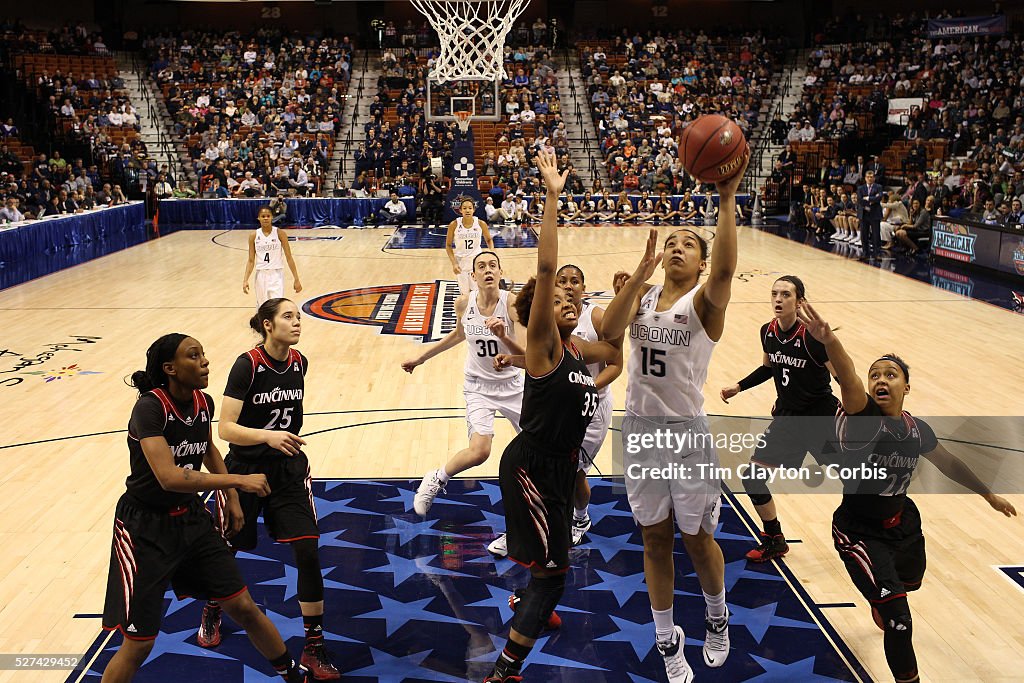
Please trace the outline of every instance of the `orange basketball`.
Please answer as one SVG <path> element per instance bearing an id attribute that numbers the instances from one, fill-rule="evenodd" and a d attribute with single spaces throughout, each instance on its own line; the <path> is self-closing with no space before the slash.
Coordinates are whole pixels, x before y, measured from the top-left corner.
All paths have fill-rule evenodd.
<path id="1" fill-rule="evenodd" d="M 716 183 L 732 176 L 740 170 L 743 156 L 748 148 L 743 133 L 736 123 L 727 117 L 719 115 L 705 115 L 700 117 L 686 128 L 683 133 L 679 150 L 681 160 L 686 170 L 694 177 L 703 182 Z"/>

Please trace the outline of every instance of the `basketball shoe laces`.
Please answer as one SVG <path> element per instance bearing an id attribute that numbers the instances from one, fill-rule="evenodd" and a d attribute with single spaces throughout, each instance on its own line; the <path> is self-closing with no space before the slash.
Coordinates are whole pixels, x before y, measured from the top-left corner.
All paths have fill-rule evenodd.
<path id="1" fill-rule="evenodd" d="M 668 643 L 657 643 L 657 647 L 664 660 L 667 674 L 671 680 L 674 677 L 682 677 L 689 671 L 689 667 L 683 655 L 682 648 L 682 640 L 677 631 L 675 641 Z"/>
<path id="2" fill-rule="evenodd" d="M 446 492 L 446 489 L 435 471 L 426 482 L 425 490 L 422 493 L 427 496 L 429 496 L 431 501 L 442 491 Z"/>
<path id="3" fill-rule="evenodd" d="M 728 651 L 728 618 L 725 617 L 719 620 L 713 620 L 707 616 L 706 621 L 706 634 L 705 647 L 709 650 L 716 653 Z"/>

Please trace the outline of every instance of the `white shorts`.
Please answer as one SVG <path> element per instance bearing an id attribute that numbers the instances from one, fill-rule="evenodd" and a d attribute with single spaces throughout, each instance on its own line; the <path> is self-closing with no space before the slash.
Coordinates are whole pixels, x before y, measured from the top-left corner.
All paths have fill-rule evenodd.
<path id="1" fill-rule="evenodd" d="M 720 464 L 709 428 L 706 416 L 699 416 L 685 423 L 657 424 L 628 414 L 622 424 L 623 461 L 627 495 L 634 517 L 638 524 L 648 526 L 661 522 L 674 512 L 677 527 L 685 534 L 695 535 L 702 529 L 713 535 L 718 522 L 721 502 L 721 480 L 716 471 Z M 641 435 L 655 436 L 655 429 L 663 435 L 667 431 L 684 437 L 684 445 L 664 448 L 638 448 Z M 663 476 L 655 477 L 643 472 L 644 468 L 658 470 Z"/>
<path id="2" fill-rule="evenodd" d="M 581 448 L 582 452 L 585 456 L 580 458 L 579 465 L 579 470 L 589 473 L 607 435 L 611 423 L 612 413 L 612 400 L 610 392 L 607 398 L 602 395 L 596 412 L 588 426 Z"/>
<path id="3" fill-rule="evenodd" d="M 264 270 L 257 270 L 255 278 L 255 287 L 257 303 L 257 308 L 266 301 L 275 298 L 282 298 L 284 295 L 284 278 L 283 269 L 268 269 Z"/>
<path id="4" fill-rule="evenodd" d="M 471 277 L 473 266 L 473 259 L 475 255 L 457 255 L 456 259 L 459 265 L 461 271 L 457 278 L 461 295 L 465 295 L 477 289 L 477 282 Z"/>
<path id="5" fill-rule="evenodd" d="M 486 436 L 494 436 L 494 418 L 496 410 L 508 419 L 517 434 L 521 431 L 520 424 L 524 387 L 522 375 L 518 374 L 513 378 L 500 382 L 495 382 L 466 378 L 464 388 L 464 395 L 466 403 L 466 416 L 468 437 L 472 437 L 474 433 Z"/>

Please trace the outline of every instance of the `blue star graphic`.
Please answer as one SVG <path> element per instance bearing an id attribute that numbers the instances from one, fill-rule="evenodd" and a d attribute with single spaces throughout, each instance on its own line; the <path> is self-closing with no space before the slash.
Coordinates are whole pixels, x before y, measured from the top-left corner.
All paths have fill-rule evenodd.
<path id="1" fill-rule="evenodd" d="M 315 504 L 318 522 L 336 512 L 369 516 L 375 516 L 382 515 L 382 512 L 364 510 L 351 507 L 348 505 L 356 499 L 354 497 L 342 500 L 333 501 L 322 498 L 315 498 Z"/>
<path id="2" fill-rule="evenodd" d="M 619 629 L 618 632 L 605 635 L 594 639 L 596 641 L 626 642 L 632 646 L 639 660 L 644 660 L 655 646 L 656 640 L 653 622 L 638 624 L 612 615 L 608 615 Z M 686 637 L 685 645 L 703 646 L 703 642 Z"/>
<path id="3" fill-rule="evenodd" d="M 175 613 L 185 607 L 195 602 L 195 600 L 191 598 L 186 598 L 180 601 L 176 596 L 174 591 L 169 589 L 165 594 L 165 598 L 169 598 L 170 602 L 165 613 L 165 618 Z"/>
<path id="4" fill-rule="evenodd" d="M 469 496 L 478 496 L 482 495 L 487 497 L 492 507 L 497 503 L 502 500 L 502 496 L 500 487 L 501 486 L 482 481 L 477 482 L 480 486 L 480 490 L 468 492 L 462 495 Z"/>
<path id="5" fill-rule="evenodd" d="M 610 516 L 619 517 L 632 517 L 632 513 L 617 508 L 617 501 L 613 501 L 599 504 L 591 503 L 588 508 L 588 513 L 595 527 L 606 517 Z"/>
<path id="6" fill-rule="evenodd" d="M 280 561 L 278 559 L 263 556 L 243 551 L 240 551 L 235 554 L 236 560 L 257 561 L 272 562 L 276 563 Z"/>
<path id="7" fill-rule="evenodd" d="M 780 582 L 784 580 L 781 576 L 747 569 L 748 562 L 744 559 L 725 564 L 725 585 L 727 591 L 731 591 L 740 580 L 745 579 L 751 579 Z M 696 571 L 687 575 L 687 577 L 696 577 Z"/>
<path id="8" fill-rule="evenodd" d="M 282 679 L 276 673 L 272 676 L 267 675 L 248 666 L 243 666 L 243 683 L 281 683 Z"/>
<path id="9" fill-rule="evenodd" d="M 398 493 L 396 496 L 381 500 L 382 503 L 395 502 L 401 502 L 405 512 L 411 512 L 414 508 L 414 498 L 417 491 L 411 490 L 396 486 Z M 451 505 L 468 506 L 468 503 L 452 500 L 441 495 L 434 499 L 433 504 L 438 505 L 444 504 Z"/>
<path id="10" fill-rule="evenodd" d="M 434 601 L 436 597 L 430 597 L 415 601 L 403 602 L 378 595 L 381 605 L 380 609 L 353 616 L 353 618 L 364 619 L 384 619 L 386 623 L 386 635 L 389 637 L 403 626 L 410 621 L 424 621 L 436 623 L 478 624 L 439 613 L 426 610 L 426 605 Z"/>
<path id="11" fill-rule="evenodd" d="M 486 526 L 491 528 L 495 535 L 505 532 L 506 526 L 504 515 L 494 513 L 482 508 L 478 511 L 484 516 L 483 520 L 471 523 L 467 526 Z"/>
<path id="12" fill-rule="evenodd" d="M 494 565 L 494 569 L 496 576 L 503 576 L 511 571 L 522 567 L 513 561 L 507 558 L 500 558 L 496 557 L 489 552 L 485 552 L 484 554 L 477 558 L 468 561 L 467 564 L 476 563 L 482 563 L 480 564 L 490 563 Z"/>
<path id="13" fill-rule="evenodd" d="M 282 563 L 284 576 L 268 580 L 261 582 L 256 585 L 271 586 L 281 586 L 285 587 L 285 594 L 282 601 L 287 601 L 297 595 L 297 576 L 298 570 L 290 565 Z M 335 567 L 326 567 L 321 569 L 321 573 L 324 577 L 324 587 L 340 590 L 347 590 L 363 592 L 373 592 L 368 589 L 350 585 L 327 579 L 326 575 L 335 569 Z"/>
<path id="14" fill-rule="evenodd" d="M 320 548 L 326 548 L 330 547 L 337 548 L 346 548 L 375 551 L 380 549 L 372 547 L 350 542 L 341 538 L 344 533 L 346 533 L 347 529 L 342 529 L 328 534 L 321 534 L 320 539 Z"/>
<path id="15" fill-rule="evenodd" d="M 729 540 L 749 542 L 753 540 L 748 534 L 735 534 L 722 531 L 725 522 L 720 522 L 717 526 L 714 536 L 716 540 Z"/>
<path id="16" fill-rule="evenodd" d="M 522 672 L 533 665 L 544 665 L 563 668 L 570 668 L 600 671 L 608 671 L 606 669 L 581 662 L 556 656 L 543 652 L 544 647 L 552 636 L 545 636 L 538 639 L 522 667 Z M 494 653 L 488 653 L 466 661 L 474 662 L 479 661 L 492 661 L 495 657 Z M 495 647 L 498 651 L 504 648 L 505 641 L 494 639 Z"/>
<path id="17" fill-rule="evenodd" d="M 400 657 L 396 657 L 386 652 L 371 647 L 370 651 L 373 661 L 372 665 L 346 673 L 346 677 L 354 677 L 363 676 L 376 678 L 377 683 L 401 683 L 408 679 L 464 683 L 461 678 L 455 677 L 430 669 L 421 666 L 421 662 L 430 654 L 431 650 L 427 650 Z"/>
<path id="18" fill-rule="evenodd" d="M 396 588 L 413 575 L 422 574 L 430 574 L 446 576 L 460 576 L 465 577 L 470 575 L 428 565 L 437 555 L 424 556 L 412 559 L 404 558 L 385 552 L 388 561 L 386 565 L 365 569 L 364 573 L 393 573 L 393 584 Z"/>
<path id="19" fill-rule="evenodd" d="M 806 629 L 818 631 L 817 624 L 776 616 L 778 602 L 773 602 L 756 608 L 750 608 L 734 605 L 729 605 L 730 613 L 730 625 L 741 625 L 746 627 L 759 645 L 768 629 L 776 626 Z"/>
<path id="20" fill-rule="evenodd" d="M 751 658 L 766 671 L 761 675 L 748 679 L 746 683 L 788 683 L 792 681 L 800 681 L 800 683 L 838 683 L 840 679 L 823 676 L 814 673 L 813 668 L 816 657 L 811 657 L 789 664 L 784 664 L 750 654 Z"/>
<path id="21" fill-rule="evenodd" d="M 177 632 L 171 633 L 161 632 L 154 642 L 154 646 L 146 661 L 151 663 L 161 656 L 165 654 L 212 658 L 227 660 L 233 660 L 233 657 L 226 656 L 212 650 L 208 650 L 188 642 L 187 639 L 192 638 L 197 634 L 197 627 L 193 627 Z M 107 648 L 107 651 L 117 651 L 120 645 Z"/>
<path id="22" fill-rule="evenodd" d="M 332 480 L 323 480 L 325 485 L 324 488 L 325 493 L 330 491 L 340 486 L 347 485 L 373 486 L 382 488 L 387 485 L 374 480 L 352 479 L 334 479 Z"/>
<path id="23" fill-rule="evenodd" d="M 643 571 L 627 576 L 620 576 L 612 573 L 595 570 L 602 580 L 600 583 L 582 587 L 580 590 L 596 590 L 612 592 L 620 608 L 636 593 L 641 592 L 646 593 L 646 585 L 644 581 L 644 575 Z"/>
<path id="24" fill-rule="evenodd" d="M 613 493 L 625 493 L 625 485 L 624 480 L 619 479 L 599 478 L 594 478 L 592 477 L 588 479 L 591 489 L 598 488 L 611 488 Z"/>
<path id="25" fill-rule="evenodd" d="M 593 549 L 598 551 L 601 555 L 605 563 L 609 562 L 616 557 L 619 552 L 626 551 L 636 551 L 643 552 L 643 546 L 628 541 L 633 536 L 633 532 L 629 532 L 612 538 L 591 533 L 588 534 L 589 542 L 578 547 L 585 549 Z"/>
<path id="26" fill-rule="evenodd" d="M 508 604 L 508 599 L 511 592 L 507 587 L 497 587 L 490 584 L 484 584 L 492 597 L 472 603 L 467 603 L 465 607 L 486 608 L 491 608 L 498 609 L 500 617 L 500 624 L 507 623 L 512 617 L 513 613 Z"/>
<path id="27" fill-rule="evenodd" d="M 653 680 L 637 675 L 639 674 L 629 673 L 627 674 L 633 683 L 659 683 Z"/>
<path id="28" fill-rule="evenodd" d="M 394 523 L 393 527 L 373 532 L 374 534 L 397 535 L 401 546 L 416 538 L 424 536 L 445 537 L 462 537 L 448 530 L 432 528 L 438 520 L 428 520 L 420 522 L 412 522 L 396 517 L 388 517 Z"/>

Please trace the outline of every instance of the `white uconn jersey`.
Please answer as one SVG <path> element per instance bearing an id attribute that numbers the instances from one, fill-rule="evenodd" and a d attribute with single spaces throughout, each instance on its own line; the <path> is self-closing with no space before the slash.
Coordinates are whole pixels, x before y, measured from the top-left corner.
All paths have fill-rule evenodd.
<path id="1" fill-rule="evenodd" d="M 581 311 L 576 328 L 573 332 L 574 335 L 588 342 L 596 342 L 599 338 L 593 322 L 592 317 L 595 306 L 589 303 L 583 302 Z M 606 363 L 600 362 L 586 365 L 592 377 L 596 379 L 601 371 L 606 367 Z M 611 385 L 609 384 L 599 390 L 599 397 L 602 402 L 611 401 Z"/>
<path id="2" fill-rule="evenodd" d="M 454 244 L 453 249 L 454 253 L 460 260 L 466 257 L 472 257 L 479 253 L 483 250 L 482 244 L 483 238 L 483 233 L 482 224 L 476 216 L 472 216 L 472 226 L 468 228 L 464 226 L 462 217 L 456 218 L 456 227 L 454 233 Z"/>
<path id="3" fill-rule="evenodd" d="M 270 234 L 266 236 L 260 228 L 256 229 L 255 243 L 256 261 L 256 270 L 278 270 L 283 269 L 283 256 L 282 247 L 277 228 L 272 226 Z"/>
<path id="4" fill-rule="evenodd" d="M 696 314 L 693 299 L 699 288 L 699 283 L 666 311 L 655 312 L 663 286 L 653 286 L 642 299 L 636 316 L 629 327 L 630 349 L 626 409 L 629 414 L 647 418 L 686 418 L 704 414 L 702 388 L 705 383 L 710 359 L 716 343 L 709 338 Z"/>
<path id="5" fill-rule="evenodd" d="M 492 365 L 495 355 L 511 353 L 506 345 L 487 328 L 485 321 L 491 316 L 505 321 L 508 335 L 515 339 L 513 322 L 508 311 L 508 291 L 499 290 L 497 303 L 492 315 L 483 315 L 478 304 L 479 289 L 471 294 L 462 322 L 468 348 L 465 365 L 465 374 L 468 379 L 474 379 L 498 382 L 506 382 L 514 377 L 509 368 L 498 372 Z"/>

